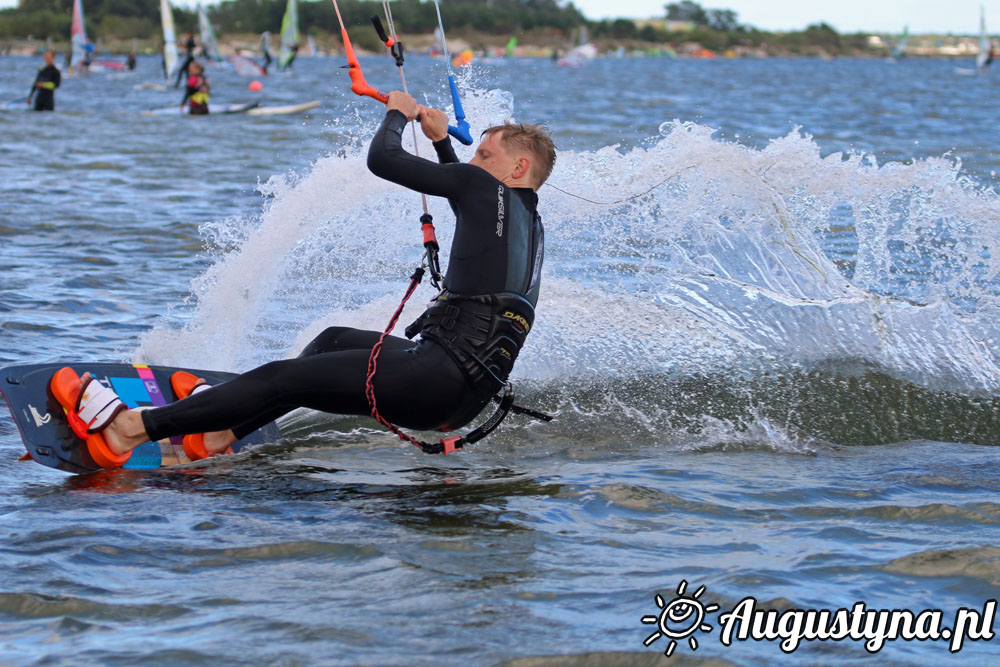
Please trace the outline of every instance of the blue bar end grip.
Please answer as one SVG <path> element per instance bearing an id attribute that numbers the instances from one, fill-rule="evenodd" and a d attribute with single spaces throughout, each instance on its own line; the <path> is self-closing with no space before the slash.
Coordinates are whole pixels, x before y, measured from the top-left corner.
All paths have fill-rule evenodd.
<path id="1" fill-rule="evenodd" d="M 448 134 L 456 138 L 458 141 L 467 146 L 472 145 L 473 139 L 470 133 L 470 124 L 464 119 L 458 122 L 458 127 L 452 126 L 448 126 Z"/>
<path id="2" fill-rule="evenodd" d="M 448 131 L 449 134 L 465 145 L 472 145 L 473 139 L 470 133 L 470 125 L 465 119 L 464 109 L 461 104 L 456 83 L 453 75 L 449 75 L 448 78 L 455 114 L 457 122 L 457 126 L 449 126 Z"/>

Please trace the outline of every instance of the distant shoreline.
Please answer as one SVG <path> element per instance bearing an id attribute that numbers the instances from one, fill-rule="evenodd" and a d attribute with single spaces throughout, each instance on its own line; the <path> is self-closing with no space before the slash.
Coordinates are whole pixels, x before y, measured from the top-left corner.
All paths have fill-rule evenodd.
<path id="1" fill-rule="evenodd" d="M 593 43 L 601 56 L 620 54 L 628 56 L 666 56 L 684 58 L 856 58 L 875 59 L 888 57 L 888 48 L 848 49 L 834 53 L 819 47 L 810 48 L 802 52 L 766 46 L 739 46 L 713 51 L 696 42 L 683 42 L 672 44 L 634 40 L 594 39 Z M 975 38 L 968 36 L 950 36 L 958 44 L 934 47 L 915 45 L 907 50 L 905 58 L 922 59 L 964 60 L 977 57 L 978 49 L 971 45 Z M 449 45 L 454 55 L 468 49 L 473 51 L 476 56 L 501 57 L 506 54 L 504 41 L 494 35 L 470 34 L 449 36 Z M 552 35 L 531 35 L 537 39 L 520 44 L 515 51 L 515 57 L 553 58 L 570 50 L 563 37 Z M 98 41 L 96 56 L 126 56 L 134 47 L 139 54 L 158 55 L 161 42 L 151 39 Z M 70 47 L 69 41 L 48 41 L 24 39 L 0 39 L 0 55 L 38 55 L 49 45 L 59 53 L 65 53 Z M 258 52 L 259 34 L 228 35 L 218 41 L 222 55 L 229 56 L 241 50 L 250 55 Z M 434 36 L 427 34 L 399 35 L 410 52 L 427 52 L 438 47 Z M 319 34 L 314 38 L 318 48 L 325 55 L 342 55 L 342 44 L 338 35 Z M 355 44 L 355 50 L 361 55 L 378 55 L 375 51 L 367 50 Z M 308 56 L 308 47 L 304 46 L 301 56 Z M 922 37 L 911 35 L 910 40 L 917 41 Z M 278 45 L 272 45 L 272 53 L 276 54 Z"/>

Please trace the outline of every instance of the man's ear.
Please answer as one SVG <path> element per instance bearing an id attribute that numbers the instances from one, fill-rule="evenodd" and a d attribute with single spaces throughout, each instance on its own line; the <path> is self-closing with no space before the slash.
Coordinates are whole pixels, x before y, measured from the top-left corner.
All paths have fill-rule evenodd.
<path id="1" fill-rule="evenodd" d="M 513 175 L 514 179 L 519 179 L 525 176 L 529 172 L 531 165 L 529 158 L 525 157 L 519 157 L 516 163 Z"/>

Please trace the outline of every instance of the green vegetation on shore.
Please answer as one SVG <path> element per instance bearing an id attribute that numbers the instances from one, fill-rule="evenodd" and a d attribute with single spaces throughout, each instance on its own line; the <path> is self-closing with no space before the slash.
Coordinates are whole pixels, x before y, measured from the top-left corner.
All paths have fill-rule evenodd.
<path id="1" fill-rule="evenodd" d="M 647 20 L 622 19 L 589 21 L 571 2 L 564 4 L 551 0 L 448 0 L 445 19 L 451 41 L 478 49 L 502 47 L 511 36 L 517 36 L 521 45 L 538 49 L 566 49 L 585 25 L 591 40 L 602 50 L 676 51 L 682 53 L 724 52 L 741 56 L 798 55 L 831 56 L 881 56 L 887 53 L 886 43 L 866 33 L 840 34 L 824 22 L 799 31 L 776 33 L 741 24 L 735 11 L 724 9 L 707 9 L 689 0 L 667 4 L 661 17 Z M 133 40 L 140 40 L 147 49 L 159 42 L 159 0 L 84 0 L 88 36 L 106 49 L 127 50 Z M 68 42 L 73 0 L 21 0 L 17 9 L 0 10 L 0 40 L 51 40 L 59 47 Z M 242 38 L 268 30 L 277 33 L 285 7 L 285 0 L 225 0 L 206 9 L 223 43 L 230 37 Z M 411 46 L 426 47 L 437 24 L 433 1 L 425 0 L 395 0 L 392 6 L 396 23 L 407 36 L 425 36 L 429 39 L 411 39 Z M 339 26 L 329 0 L 304 0 L 298 3 L 301 33 L 313 35 L 323 48 L 339 45 Z M 376 50 L 381 46 L 369 24 L 369 16 L 383 13 L 380 0 L 339 0 L 346 25 L 353 26 L 352 39 L 361 49 Z M 173 8 L 178 33 L 197 32 L 197 15 L 184 7 Z"/>

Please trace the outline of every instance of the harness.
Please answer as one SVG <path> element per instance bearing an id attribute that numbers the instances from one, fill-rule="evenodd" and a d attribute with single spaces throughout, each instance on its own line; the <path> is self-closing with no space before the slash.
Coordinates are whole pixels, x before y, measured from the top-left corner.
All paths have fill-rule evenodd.
<path id="1" fill-rule="evenodd" d="M 534 320 L 534 309 L 530 302 L 521 295 L 510 293 L 498 293 L 466 297 L 443 290 L 425 312 L 405 330 L 406 337 L 411 339 L 419 333 L 423 337 L 439 343 L 455 360 L 476 392 L 488 396 L 498 393 L 504 385 Z"/>

